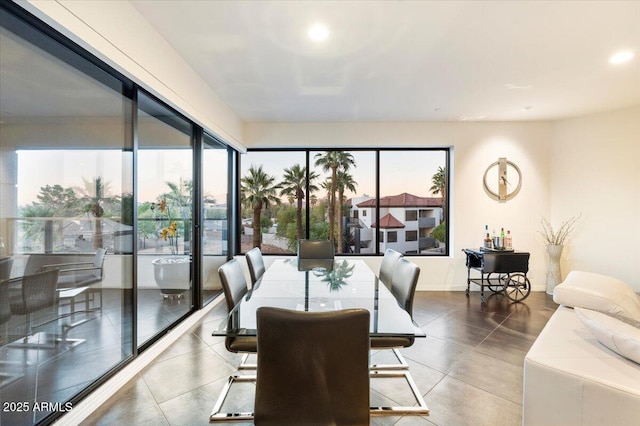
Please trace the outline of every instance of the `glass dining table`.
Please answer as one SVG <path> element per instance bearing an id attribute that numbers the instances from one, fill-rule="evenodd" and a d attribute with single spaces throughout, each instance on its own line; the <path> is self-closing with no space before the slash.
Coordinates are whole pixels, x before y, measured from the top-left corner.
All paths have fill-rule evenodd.
<path id="1" fill-rule="evenodd" d="M 257 332 L 256 325 L 256 309 L 265 306 L 311 312 L 318 312 L 357 308 L 364 308 L 370 312 L 370 337 L 426 337 L 425 333 L 414 323 L 411 317 L 399 304 L 387 287 L 379 279 L 363 260 L 335 260 L 330 267 L 299 268 L 297 259 L 277 259 L 266 271 L 263 276 L 232 311 L 227 319 L 213 332 L 213 336 L 255 336 Z"/>
<path id="2" fill-rule="evenodd" d="M 370 338 L 415 338 L 426 337 L 425 333 L 414 323 L 410 315 L 400 306 L 392 293 L 363 260 L 353 259 L 344 259 L 314 263 L 310 265 L 299 264 L 297 258 L 276 259 L 252 289 L 247 293 L 212 334 L 213 336 L 236 337 L 257 335 L 256 316 L 257 309 L 264 306 L 311 312 L 320 312 L 354 308 L 364 308 L 370 312 Z M 430 413 L 408 370 L 408 366 L 404 369 L 381 370 L 371 366 L 371 378 L 388 378 L 401 377 L 406 380 L 417 402 L 415 406 L 371 406 L 371 415 L 396 415 L 407 414 L 424 415 Z M 235 381 L 254 381 L 256 376 L 233 375 L 211 414 L 210 421 L 252 419 L 252 413 L 220 413 L 229 386 Z"/>

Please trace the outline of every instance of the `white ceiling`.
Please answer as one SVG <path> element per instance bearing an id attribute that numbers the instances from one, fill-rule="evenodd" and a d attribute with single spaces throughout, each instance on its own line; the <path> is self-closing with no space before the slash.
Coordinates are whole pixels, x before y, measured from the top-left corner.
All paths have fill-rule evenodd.
<path id="1" fill-rule="evenodd" d="M 640 2 L 590 1 L 421 1 L 133 1 L 134 6 L 244 121 L 351 121 L 552 120 L 640 104 Z M 308 27 L 320 21 L 330 29 L 329 39 L 321 43 L 312 42 L 307 35 Z M 629 63 L 615 67 L 608 63 L 609 56 L 621 49 L 632 49 L 637 56 Z"/>

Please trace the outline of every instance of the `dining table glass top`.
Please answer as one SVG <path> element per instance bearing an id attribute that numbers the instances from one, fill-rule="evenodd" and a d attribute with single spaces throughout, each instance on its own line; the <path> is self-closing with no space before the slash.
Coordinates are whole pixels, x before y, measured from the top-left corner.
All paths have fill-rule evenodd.
<path id="1" fill-rule="evenodd" d="M 410 316 L 398 303 L 393 295 L 364 261 L 352 259 L 335 260 L 326 267 L 300 268 L 296 258 L 276 260 L 266 271 L 263 276 L 235 307 L 224 322 L 213 332 L 213 336 L 256 336 L 256 309 L 265 306 L 311 312 L 319 312 L 355 308 L 364 308 L 370 312 L 370 337 L 425 337 L 424 332 L 415 324 Z"/>

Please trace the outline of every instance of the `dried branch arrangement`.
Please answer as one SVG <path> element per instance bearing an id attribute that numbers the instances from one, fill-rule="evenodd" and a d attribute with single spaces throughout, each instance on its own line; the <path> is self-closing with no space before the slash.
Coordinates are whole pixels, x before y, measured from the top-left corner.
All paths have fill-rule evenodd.
<path id="1" fill-rule="evenodd" d="M 539 233 L 544 237 L 546 245 L 564 245 L 566 240 L 573 230 L 577 221 L 582 215 L 577 215 L 561 223 L 560 227 L 556 231 L 547 219 L 543 217 L 541 221 L 543 231 Z"/>

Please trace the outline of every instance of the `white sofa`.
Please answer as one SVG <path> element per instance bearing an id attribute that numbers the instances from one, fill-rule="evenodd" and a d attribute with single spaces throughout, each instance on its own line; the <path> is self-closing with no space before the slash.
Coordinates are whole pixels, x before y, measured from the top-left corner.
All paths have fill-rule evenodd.
<path id="1" fill-rule="evenodd" d="M 607 317 L 607 321 L 619 321 L 601 313 L 622 314 L 633 322 L 640 319 L 640 297 L 629 287 L 619 287 L 620 281 L 605 276 L 580 272 L 572 272 L 554 294 L 554 300 L 561 305 L 553 315 L 526 355 L 524 366 L 523 422 L 525 426 L 576 425 L 640 425 L 640 364 L 622 356 L 603 345 L 594 335 L 593 324 L 585 325 L 584 315 L 581 319 L 571 306 L 576 306 L 580 316 L 584 312 Z M 637 339 L 637 322 L 634 326 L 626 324 L 621 326 L 631 328 L 632 339 Z M 631 357 L 637 360 L 637 345 L 631 349 L 636 351 Z"/>

